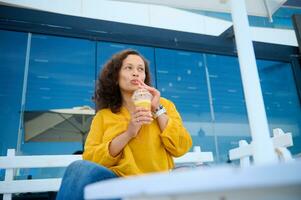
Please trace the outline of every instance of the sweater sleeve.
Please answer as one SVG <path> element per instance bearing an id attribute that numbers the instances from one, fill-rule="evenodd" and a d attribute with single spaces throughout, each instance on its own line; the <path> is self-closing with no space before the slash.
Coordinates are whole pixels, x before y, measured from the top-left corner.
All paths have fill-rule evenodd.
<path id="1" fill-rule="evenodd" d="M 175 106 L 172 102 L 163 98 L 162 97 L 161 102 L 166 109 L 168 117 L 169 117 L 167 125 L 164 130 L 161 134 L 160 136 L 163 144 L 165 148 L 172 156 L 177 157 L 181 156 L 187 152 L 188 152 L 192 145 L 192 140 L 190 135 L 184 126 L 181 118 L 175 107 Z"/>
<path id="2" fill-rule="evenodd" d="M 109 146 L 112 140 L 118 135 L 124 131 L 124 127 L 123 123 L 112 125 L 108 128 L 106 128 L 104 123 L 103 116 L 101 113 L 97 113 L 92 122 L 90 129 L 90 131 L 87 137 L 85 144 L 85 149 L 83 155 L 83 159 L 85 160 L 89 160 L 93 162 L 98 163 L 106 167 L 110 167 L 116 165 L 121 158 L 123 152 L 122 152 L 115 157 L 111 156 L 109 152 Z"/>

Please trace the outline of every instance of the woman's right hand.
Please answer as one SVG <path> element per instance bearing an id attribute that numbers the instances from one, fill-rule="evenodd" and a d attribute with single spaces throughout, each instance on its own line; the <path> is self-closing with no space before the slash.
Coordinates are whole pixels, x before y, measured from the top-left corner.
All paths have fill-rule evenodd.
<path id="1" fill-rule="evenodd" d="M 136 107 L 135 111 L 131 113 L 131 119 L 128 128 L 127 132 L 130 137 L 131 138 L 132 138 L 136 137 L 142 125 L 147 124 L 151 124 L 153 120 L 153 118 L 150 110 L 140 107 Z"/>

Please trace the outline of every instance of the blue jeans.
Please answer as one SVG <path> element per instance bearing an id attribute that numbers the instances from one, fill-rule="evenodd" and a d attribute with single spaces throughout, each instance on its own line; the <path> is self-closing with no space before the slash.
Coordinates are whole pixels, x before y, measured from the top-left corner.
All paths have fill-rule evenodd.
<path id="1" fill-rule="evenodd" d="M 84 187 L 89 184 L 100 181 L 118 177 L 112 171 L 102 166 L 92 162 L 84 160 L 80 160 L 72 163 L 68 166 L 63 177 L 61 185 L 58 193 L 56 199 L 59 200 L 81 200 L 85 197 L 83 195 Z"/>

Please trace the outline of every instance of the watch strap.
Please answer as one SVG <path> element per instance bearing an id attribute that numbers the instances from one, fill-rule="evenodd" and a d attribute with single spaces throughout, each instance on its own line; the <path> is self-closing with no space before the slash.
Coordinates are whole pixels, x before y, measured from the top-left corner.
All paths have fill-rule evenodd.
<path id="1" fill-rule="evenodd" d="M 166 109 L 165 108 L 161 103 L 158 108 L 153 112 L 153 116 L 155 119 L 161 115 L 165 113 L 166 113 Z"/>

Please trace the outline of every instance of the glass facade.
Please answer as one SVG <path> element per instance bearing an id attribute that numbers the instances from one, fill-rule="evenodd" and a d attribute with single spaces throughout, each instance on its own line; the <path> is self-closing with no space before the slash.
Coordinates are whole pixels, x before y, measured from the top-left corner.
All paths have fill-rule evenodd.
<path id="1" fill-rule="evenodd" d="M 250 141 L 250 134 L 246 109 L 243 92 L 238 59 L 235 57 L 216 55 L 206 55 L 205 59 L 208 67 L 210 81 L 211 85 L 213 110 L 213 127 L 218 154 L 219 155 L 217 159 L 224 162 L 228 160 L 228 153 L 229 149 L 234 148 L 238 146 L 238 141 L 242 139 Z"/>
<path id="2" fill-rule="evenodd" d="M 41 35 L 33 34 L 31 40 L 27 84 L 25 107 L 25 112 L 29 112 L 38 111 L 43 112 L 52 109 L 57 109 L 70 108 L 78 106 L 93 106 L 91 98 L 94 92 L 94 83 L 93 83 L 95 72 L 94 68 L 95 64 L 95 43 L 90 41 L 78 39 Z M 39 142 L 39 140 L 31 142 L 29 138 L 26 142 L 23 140 L 21 148 L 23 153 L 28 154 L 59 154 L 72 153 L 82 148 L 81 142 L 50 142 L 45 145 L 45 141 Z M 45 129 L 51 127 L 45 126 Z"/>
<path id="3" fill-rule="evenodd" d="M 174 50 L 161 49 L 157 49 L 155 48 L 157 76 L 157 87 L 160 91 L 162 96 L 167 98 L 173 101 L 182 117 L 185 126 L 190 133 L 193 139 L 193 145 L 200 145 L 203 150 L 212 151 L 216 156 L 215 146 L 211 123 L 212 122 L 210 108 L 204 59 L 203 54 L 198 53 Z"/>
<path id="4" fill-rule="evenodd" d="M 6 149 L 11 148 L 16 148 L 17 143 L 18 131 L 19 127 L 22 93 L 24 73 L 24 69 L 26 53 L 28 34 L 24 33 L 17 32 L 13 32 L 1 30 L 0 33 L 0 88 L 0 108 L 1 110 L 0 115 L 1 125 L 2 129 L 0 133 L 0 149 L 1 155 L 6 155 Z"/>
<path id="5" fill-rule="evenodd" d="M 273 128 L 282 128 L 282 129 L 292 133 L 293 137 L 294 146 L 289 148 L 292 154 L 300 153 L 301 131 L 301 116 L 300 103 L 295 85 L 295 82 L 293 77 L 291 65 L 288 63 L 279 62 L 262 60 L 257 60 L 257 62 L 263 95 L 267 115 L 270 129 L 271 133 Z"/>
<path id="6" fill-rule="evenodd" d="M 2 129 L 0 137 L 0 153 L 5 156 L 7 148 L 16 148 L 20 121 L 20 111 L 22 103 L 22 93 L 24 87 L 24 95 L 25 111 L 45 111 L 56 108 L 69 108 L 86 105 L 94 108 L 92 98 L 97 76 L 105 62 L 111 55 L 118 51 L 129 48 L 139 50 L 150 62 L 153 83 L 161 92 L 162 96 L 173 101 L 181 115 L 185 125 L 192 136 L 194 145 L 200 145 L 203 151 L 210 151 L 214 153 L 216 163 L 227 163 L 229 149 L 237 147 L 239 140 L 244 139 L 250 143 L 251 139 L 246 108 L 238 61 L 237 57 L 150 47 L 116 43 L 52 36 L 0 30 L 0 70 L 1 82 L 0 86 L 1 118 Z M 270 129 L 281 127 L 285 132 L 293 132 L 294 146 L 290 149 L 294 155 L 301 152 L 301 112 L 290 63 L 286 63 L 275 61 L 257 60 L 260 78 Z M 81 149 L 81 142 L 53 142 L 25 141 L 23 132 L 21 150 L 23 154 L 69 154 Z M 23 84 L 26 56 L 29 60 L 27 83 Z"/>

